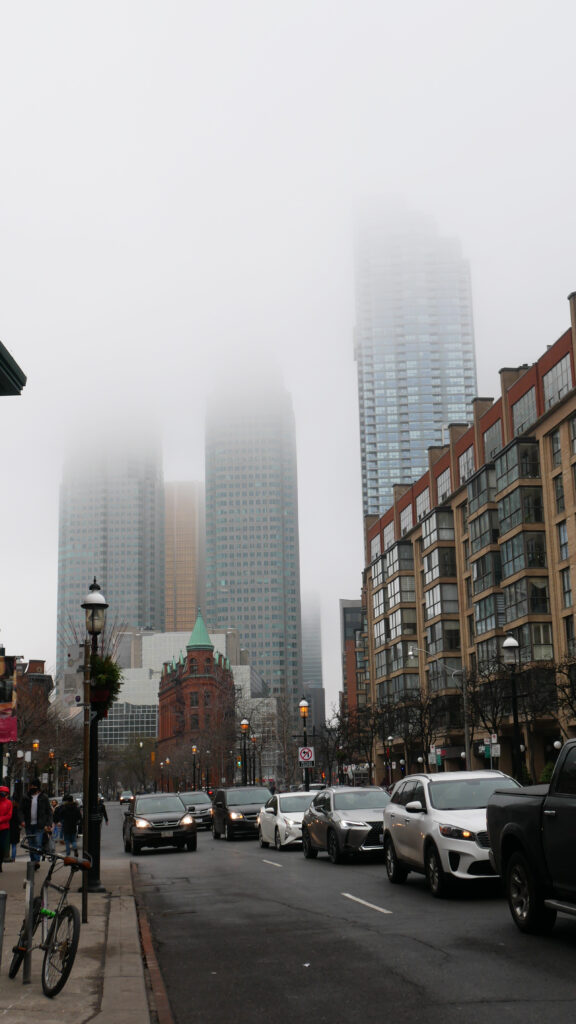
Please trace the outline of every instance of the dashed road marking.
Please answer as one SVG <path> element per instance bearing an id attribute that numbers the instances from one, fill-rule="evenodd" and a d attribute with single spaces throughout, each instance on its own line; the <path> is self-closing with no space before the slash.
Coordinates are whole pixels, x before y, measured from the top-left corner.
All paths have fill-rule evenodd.
<path id="1" fill-rule="evenodd" d="M 394 912 L 391 911 L 373 904 L 354 896 L 348 893 L 342 893 L 341 895 L 351 900 L 376 911 L 385 914 L 391 914 Z"/>
<path id="2" fill-rule="evenodd" d="M 283 866 L 282 864 L 265 859 L 263 859 L 263 863 L 264 863 L 280 868 Z"/>

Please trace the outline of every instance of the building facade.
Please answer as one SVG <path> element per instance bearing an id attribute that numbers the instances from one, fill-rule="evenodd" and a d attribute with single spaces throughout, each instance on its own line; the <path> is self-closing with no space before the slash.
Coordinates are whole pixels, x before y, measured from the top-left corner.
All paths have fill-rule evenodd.
<path id="1" fill-rule="evenodd" d="M 295 426 L 291 400 L 284 388 L 263 388 L 253 391 L 245 390 L 239 395 L 219 395 L 218 403 L 211 406 L 206 423 L 206 583 L 207 617 L 212 631 L 235 627 L 253 665 L 268 685 L 271 697 L 285 698 L 294 713 L 301 695 L 301 628 L 297 480 Z"/>
<path id="2" fill-rule="evenodd" d="M 109 605 L 108 617 L 109 629 L 128 625 L 143 629 L 163 629 L 165 608 L 164 577 L 164 493 L 161 452 L 159 444 L 150 444 L 145 448 L 140 440 L 123 447 L 120 439 L 115 449 L 110 446 L 102 455 L 79 453 L 67 459 L 60 491 L 58 567 L 57 654 L 57 687 L 59 696 L 65 696 L 65 685 L 74 686 L 74 678 L 64 682 L 67 649 L 79 639 L 84 639 L 84 614 L 81 607 L 92 579 L 96 576 Z"/>
<path id="3" fill-rule="evenodd" d="M 477 391 L 470 277 L 467 262 L 463 259 L 458 241 L 440 236 L 432 221 L 419 214 L 375 212 L 362 221 L 358 234 L 356 258 L 356 309 L 355 356 L 357 363 L 363 498 L 363 513 L 379 515 L 392 504 L 394 483 L 409 483 L 427 469 L 427 448 L 444 442 L 443 432 L 448 423 L 471 420 L 471 403 Z"/>
<path id="4" fill-rule="evenodd" d="M 191 631 L 195 622 L 197 609 L 205 606 L 204 565 L 205 530 L 204 525 L 204 486 L 197 482 L 165 482 L 166 507 L 165 512 L 165 630 L 170 631 Z"/>
<path id="5" fill-rule="evenodd" d="M 413 484 L 395 487 L 395 503 L 376 521 L 368 520 L 364 595 L 371 701 L 387 713 L 397 755 L 402 751 L 411 767 L 429 763 L 440 769 L 461 767 L 465 759 L 475 768 L 490 762 L 537 782 L 545 765 L 555 758 L 555 745 L 576 729 L 576 702 L 572 703 L 575 645 L 573 587 L 576 576 L 576 294 L 570 297 L 572 327 L 532 365 L 500 370 L 501 394 L 499 400 L 476 398 L 472 427 L 451 425 L 448 445 L 428 450 L 429 469 Z M 428 718 L 426 729 L 413 730 L 417 713 Z M 509 665 L 502 642 L 512 637 L 512 661 Z"/>

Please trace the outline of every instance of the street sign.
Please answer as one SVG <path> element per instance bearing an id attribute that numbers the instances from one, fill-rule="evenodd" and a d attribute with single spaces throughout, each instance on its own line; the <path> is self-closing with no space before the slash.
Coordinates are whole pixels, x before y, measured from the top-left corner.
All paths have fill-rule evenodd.
<path id="1" fill-rule="evenodd" d="M 314 766 L 314 748 L 307 746 L 303 747 L 299 747 L 298 752 L 299 764 L 301 765 Z"/>

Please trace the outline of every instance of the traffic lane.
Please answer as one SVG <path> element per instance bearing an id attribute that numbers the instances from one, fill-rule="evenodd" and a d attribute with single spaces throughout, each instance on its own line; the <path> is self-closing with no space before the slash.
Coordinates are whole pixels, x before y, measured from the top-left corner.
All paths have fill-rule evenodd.
<path id="1" fill-rule="evenodd" d="M 381 1020 L 383 1005 L 391 1006 L 398 1021 L 443 1020 L 449 1012 L 465 1012 L 469 1021 L 485 1021 L 487 1011 L 509 1022 L 572 1021 L 576 1007 L 571 972 L 576 940 L 576 927 L 560 928 L 558 935 L 545 938 L 524 937 L 516 930 L 494 885 L 460 888 L 456 898 L 442 901 L 432 899 L 421 876 L 411 875 L 405 886 L 390 886 L 382 862 L 356 862 L 335 866 L 323 857 L 307 862 L 297 850 L 263 851 L 253 842 L 215 843 L 207 835 L 191 859 L 193 874 L 177 869 L 174 859 L 138 861 L 160 963 L 177 1020 L 189 1019 L 191 993 L 204 1021 L 228 1019 L 236 1007 L 240 1020 L 267 1020 L 272 1008 L 279 1021 L 292 1020 L 293 1013 L 311 1013 L 319 1021 L 350 1012 L 368 1021 Z"/>

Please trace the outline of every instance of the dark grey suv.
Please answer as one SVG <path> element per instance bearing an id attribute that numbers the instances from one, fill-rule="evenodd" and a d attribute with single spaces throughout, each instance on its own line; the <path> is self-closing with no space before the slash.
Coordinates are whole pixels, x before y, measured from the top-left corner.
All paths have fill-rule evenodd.
<path id="1" fill-rule="evenodd" d="M 179 796 L 175 794 L 159 793 L 137 796 L 130 804 L 123 823 L 124 850 L 136 856 L 144 846 L 151 847 L 175 846 L 180 849 L 196 850 L 197 844 L 196 822 L 192 813 L 187 810 Z"/>
<path id="2" fill-rule="evenodd" d="M 352 854 L 370 851 L 383 851 L 383 812 L 391 797 L 386 791 L 377 787 L 329 787 L 315 795 L 304 814 L 302 824 L 302 845 L 304 856 L 308 859 L 317 857 L 319 851 L 326 851 L 332 863 L 339 863 Z"/>
<path id="3" fill-rule="evenodd" d="M 219 789 L 215 792 L 213 800 L 213 838 L 218 839 L 222 836 L 229 841 L 241 835 L 257 839 L 257 820 L 260 809 L 270 797 L 270 792 L 267 788 L 247 786 Z"/>

